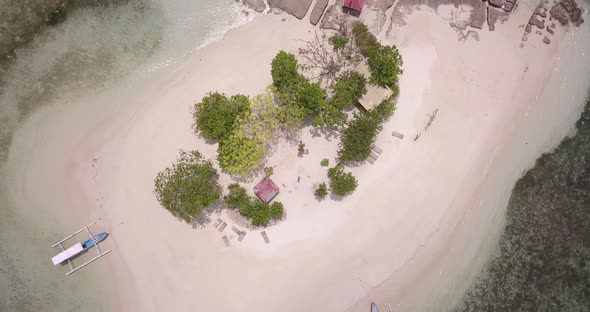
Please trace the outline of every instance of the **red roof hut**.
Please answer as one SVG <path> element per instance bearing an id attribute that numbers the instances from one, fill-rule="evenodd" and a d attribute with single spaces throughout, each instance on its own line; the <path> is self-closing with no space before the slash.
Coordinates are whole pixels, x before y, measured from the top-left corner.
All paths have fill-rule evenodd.
<path id="1" fill-rule="evenodd" d="M 344 0 L 343 7 L 343 12 L 357 17 L 361 14 L 364 4 L 364 0 Z"/>
<path id="2" fill-rule="evenodd" d="M 254 191 L 256 195 L 259 199 L 265 203 L 269 203 L 272 199 L 278 195 L 279 191 L 278 186 L 269 178 L 271 177 L 266 176 L 254 187 Z"/>

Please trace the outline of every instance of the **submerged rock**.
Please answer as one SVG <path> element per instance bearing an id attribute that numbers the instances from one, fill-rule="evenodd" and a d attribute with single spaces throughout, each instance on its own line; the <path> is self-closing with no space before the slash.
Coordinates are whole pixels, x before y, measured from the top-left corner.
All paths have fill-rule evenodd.
<path id="1" fill-rule="evenodd" d="M 468 292 L 457 311 L 587 311 L 590 306 L 590 118 L 590 101 L 588 101 L 585 110 L 576 125 L 578 132 L 572 137 L 565 138 L 553 152 L 541 156 L 533 167 L 516 183 L 507 208 L 506 225 L 499 243 L 499 255 L 490 262 L 482 275 Z"/>
<path id="2" fill-rule="evenodd" d="M 265 5 L 263 0 L 242 0 L 242 3 L 246 5 L 257 12 L 262 12 L 266 9 L 266 5 Z"/>

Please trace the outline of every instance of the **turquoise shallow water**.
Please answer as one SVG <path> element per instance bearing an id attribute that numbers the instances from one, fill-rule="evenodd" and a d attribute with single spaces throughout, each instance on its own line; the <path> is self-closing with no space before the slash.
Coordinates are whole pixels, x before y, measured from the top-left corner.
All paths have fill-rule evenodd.
<path id="1" fill-rule="evenodd" d="M 73 226 L 79 222 L 66 215 L 59 216 L 45 210 L 23 213 L 27 205 L 27 198 L 18 198 L 6 192 L 6 186 L 12 183 L 6 176 L 5 167 L 14 132 L 32 113 L 44 107 L 52 105 L 58 100 L 99 93 L 114 87 L 122 80 L 140 80 L 149 76 L 156 70 L 173 63 L 221 36 L 228 30 L 250 20 L 253 14 L 232 0 L 161 0 L 127 0 L 115 5 L 76 6 L 67 10 L 65 20 L 55 25 L 39 28 L 32 41 L 16 50 L 13 59 L 3 61 L 0 73 L 0 161 L 2 171 L 0 189 L 0 311 L 109 311 L 108 279 L 99 277 L 101 271 L 95 265 L 66 278 L 65 269 L 51 265 L 50 258 L 56 252 L 49 247 L 56 238 L 63 237 L 74 230 Z"/>

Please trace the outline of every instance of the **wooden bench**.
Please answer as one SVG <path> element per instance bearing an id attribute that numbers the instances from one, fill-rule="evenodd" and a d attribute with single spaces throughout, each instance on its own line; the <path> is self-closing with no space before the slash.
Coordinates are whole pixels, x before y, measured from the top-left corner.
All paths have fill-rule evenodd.
<path id="1" fill-rule="evenodd" d="M 270 241 L 268 237 L 266 232 L 264 231 L 262 231 L 261 234 L 266 244 L 268 244 Z"/>

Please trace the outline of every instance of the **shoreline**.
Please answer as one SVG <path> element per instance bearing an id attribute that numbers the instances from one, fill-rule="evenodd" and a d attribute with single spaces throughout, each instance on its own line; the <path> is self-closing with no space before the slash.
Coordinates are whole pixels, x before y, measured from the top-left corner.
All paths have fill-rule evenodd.
<path id="1" fill-rule="evenodd" d="M 487 232 L 497 236 L 498 224 L 493 224 L 476 239 L 449 238 L 461 232 L 478 233 L 458 226 L 471 211 L 472 196 L 490 202 L 481 217 L 501 218 L 513 185 L 498 185 L 508 181 L 515 182 L 520 170 L 526 168 L 548 147 L 555 146 L 567 132 L 562 125 L 578 114 L 574 106 L 565 114 L 547 103 L 540 105 L 527 104 L 547 86 L 550 72 L 547 68 L 530 67 L 526 96 L 516 93 L 517 99 L 495 95 L 492 88 L 479 85 L 471 92 L 457 90 L 465 81 L 477 66 L 492 71 L 492 80 L 522 69 L 496 70 L 476 53 L 494 45 L 508 48 L 501 33 L 521 23 L 528 13 L 513 14 L 509 22 L 499 26 L 496 33 L 482 33 L 480 42 L 464 43 L 470 66 L 461 63 L 462 58 L 453 56 L 457 37 L 437 15 L 417 12 L 408 19 L 400 49 L 408 54 L 397 111 L 376 141 L 385 152 L 375 164 L 350 169 L 361 181 L 357 194 L 340 202 L 329 201 L 315 206 L 311 195 L 303 199 L 303 205 L 284 193 L 287 220 L 267 230 L 275 245 L 264 247 L 256 231 L 249 233 L 243 245 L 233 244 L 231 251 L 222 247 L 219 233 L 210 226 L 195 230 L 173 218 L 155 202 L 150 190 L 156 172 L 174 160 L 178 149 L 197 149 L 209 158 L 215 155 L 215 147 L 195 138 L 190 125 L 190 106 L 207 92 L 216 90 L 230 94 L 242 93 L 252 96 L 270 84 L 270 60 L 279 49 L 294 50 L 315 28 L 290 16 L 260 15 L 247 24 L 227 32 L 223 37 L 162 72 L 137 94 L 122 92 L 108 113 L 100 104 L 114 98 L 112 94 L 78 106 L 74 109 L 52 108 L 37 112 L 18 132 L 36 152 L 22 169 L 30 173 L 24 178 L 16 176 L 27 190 L 49 187 L 52 176 L 63 176 L 64 185 L 52 185 L 51 190 L 66 197 L 60 209 L 57 197 L 53 208 L 66 214 L 75 213 L 78 220 L 87 213 L 113 234 L 106 243 L 114 252 L 92 271 L 99 272 L 108 266 L 117 281 L 112 303 L 121 309 L 159 310 L 172 307 L 176 310 L 218 308 L 221 301 L 228 310 L 271 310 L 282 304 L 291 303 L 289 310 L 363 310 L 367 301 L 401 299 L 411 291 L 426 287 L 442 288 L 434 273 L 413 281 L 427 266 L 434 272 L 436 265 L 427 265 L 446 246 L 470 245 L 470 253 L 474 258 Z M 441 110 L 432 128 L 415 143 L 410 139 L 400 142 L 391 138 L 390 131 L 402 128 L 408 137 L 424 126 L 425 115 L 436 108 Z M 559 55 L 555 46 L 549 46 L 526 62 L 541 64 Z M 474 261 L 447 254 L 438 266 L 459 272 L 458 259 L 471 265 Z M 478 91 L 487 91 L 488 101 L 479 104 L 491 117 L 483 118 L 470 100 Z M 503 51 L 513 66 L 522 65 L 522 57 L 536 47 L 517 50 L 515 57 L 510 50 Z M 277 161 L 278 179 L 293 179 L 288 163 Z M 419 298 L 406 299 L 396 307 L 406 310 L 418 307 Z M 195 296 L 193 292 L 208 297 L 194 302 L 178 302 L 175 296 Z M 336 152 L 333 141 L 329 147 L 309 144 L 311 150 L 320 149 L 324 155 Z M 138 242 L 147 228 L 158 234 L 153 242 Z M 46 179 L 31 182 L 42 167 L 48 164 L 51 170 L 43 173 Z M 273 157 L 287 159 L 288 147 L 281 145 Z M 502 145 L 499 150 L 477 141 L 469 143 L 470 137 Z M 266 288 L 290 290 L 277 293 L 273 298 L 265 298 Z M 296 166 L 320 163 L 311 158 Z M 313 237 L 295 232 L 306 227 Z M 425 254 L 418 263 L 411 260 L 421 252 Z M 534 133 L 541 129 L 550 139 Z M 75 140 L 64 142 L 64 137 L 73 135 Z M 126 294 L 130 289 L 138 290 L 131 297 Z M 154 249 L 162 253 L 149 258 Z M 505 99 L 504 107 L 493 106 Z M 501 87 L 510 88 L 510 80 Z M 381 237 L 393 237 L 384 243 Z M 298 208 L 300 215 L 289 211 Z M 42 132 L 46 138 L 34 137 Z M 453 176 L 459 181 L 446 181 Z"/>

